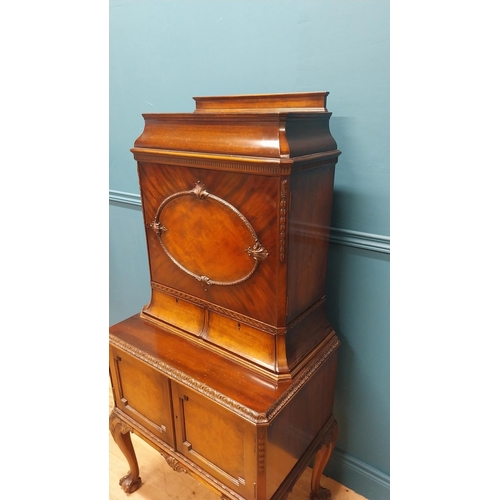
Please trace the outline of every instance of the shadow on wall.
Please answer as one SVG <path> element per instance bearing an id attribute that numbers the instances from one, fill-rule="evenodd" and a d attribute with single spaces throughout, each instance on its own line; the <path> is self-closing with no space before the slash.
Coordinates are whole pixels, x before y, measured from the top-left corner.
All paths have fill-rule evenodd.
<path id="1" fill-rule="evenodd" d="M 327 309 L 329 319 L 341 342 L 336 387 L 334 413 L 339 425 L 339 437 L 336 449 L 325 469 L 326 475 L 364 495 L 375 500 L 388 497 L 390 441 L 389 378 L 389 254 L 340 244 L 331 244 L 329 250 L 327 285 Z"/>
<path id="2" fill-rule="evenodd" d="M 334 113 L 330 119 L 329 127 L 332 135 L 337 143 L 337 147 L 342 153 L 338 160 L 344 165 L 349 166 L 353 160 L 359 154 L 359 146 L 361 145 L 355 143 L 356 119 L 351 117 L 346 117 L 334 116 Z"/>
<path id="3" fill-rule="evenodd" d="M 352 259 L 364 259 L 368 267 L 370 263 L 389 264 L 390 258 L 387 254 L 334 244 L 331 244 L 329 250 L 327 282 L 327 310 L 329 319 L 341 342 L 336 387 L 336 402 L 335 415 L 343 431 L 339 435 L 339 444 L 342 450 L 348 451 L 350 447 L 349 437 L 351 433 L 349 427 L 352 417 L 351 413 L 356 410 L 356 406 L 360 404 L 359 393 L 364 391 L 364 385 L 360 387 L 360 373 L 366 376 L 365 370 L 361 366 L 367 364 L 363 356 L 377 356 L 375 352 L 367 352 L 368 344 L 374 342 L 373 338 L 377 333 L 377 316 L 370 313 L 378 305 L 369 303 L 373 297 L 373 289 L 366 292 L 367 288 L 376 288 L 376 284 L 367 287 L 366 281 L 371 279 L 371 275 L 365 275 L 362 270 L 358 270 L 353 264 Z M 386 293 L 386 289 L 381 289 L 382 296 Z M 390 312 L 379 310 L 382 314 Z M 365 385 L 368 380 L 363 380 Z"/>
<path id="4" fill-rule="evenodd" d="M 356 148 L 359 148 L 354 139 L 354 134 L 348 131 L 355 129 L 355 119 L 348 117 L 336 117 L 332 115 L 330 119 L 330 131 L 337 143 L 337 146 L 341 153 L 336 167 L 335 184 L 340 171 L 348 171 L 352 169 L 353 165 L 353 159 L 360 155 Z M 360 195 L 357 189 L 347 190 L 343 186 L 341 190 L 334 186 L 334 193 L 331 223 L 331 227 L 342 227 L 339 221 L 346 219 L 345 213 L 346 207 L 353 207 Z"/>

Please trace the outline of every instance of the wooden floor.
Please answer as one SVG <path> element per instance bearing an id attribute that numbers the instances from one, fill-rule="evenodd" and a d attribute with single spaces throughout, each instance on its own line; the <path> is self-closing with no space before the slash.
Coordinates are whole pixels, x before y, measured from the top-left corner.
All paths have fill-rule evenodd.
<path id="1" fill-rule="evenodd" d="M 129 495 L 124 492 L 119 485 L 119 479 L 128 472 L 128 463 L 110 435 L 109 440 L 109 468 L 109 500 L 220 500 L 220 497 L 186 473 L 176 472 L 168 465 L 163 457 L 155 450 L 139 438 L 132 434 L 132 440 L 139 464 L 142 483 L 141 487 L 135 492 Z M 366 500 L 365 498 L 331 479 L 323 476 L 321 480 L 321 485 L 331 490 L 333 500 Z M 311 468 L 307 468 L 295 485 L 292 493 L 288 496 L 288 500 L 309 500 Z M 110 392 L 110 411 L 113 405 L 112 396 Z"/>

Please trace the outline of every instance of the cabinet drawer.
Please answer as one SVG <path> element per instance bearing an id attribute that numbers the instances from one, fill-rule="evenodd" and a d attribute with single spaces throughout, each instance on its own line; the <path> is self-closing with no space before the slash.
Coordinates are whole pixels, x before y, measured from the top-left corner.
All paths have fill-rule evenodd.
<path id="1" fill-rule="evenodd" d="M 255 426 L 205 397 L 172 381 L 172 389 L 175 423 L 175 435 L 177 451 L 245 498 L 254 498 L 255 492 L 254 485 L 256 475 Z"/>
<path id="2" fill-rule="evenodd" d="M 110 369 L 116 406 L 172 447 L 174 446 L 170 382 L 168 378 L 145 363 L 110 345 Z"/>

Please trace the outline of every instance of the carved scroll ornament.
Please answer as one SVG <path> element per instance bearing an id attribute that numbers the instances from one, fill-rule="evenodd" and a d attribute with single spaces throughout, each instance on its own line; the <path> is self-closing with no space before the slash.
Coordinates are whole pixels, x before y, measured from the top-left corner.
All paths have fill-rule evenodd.
<path id="1" fill-rule="evenodd" d="M 181 472 L 185 473 L 189 472 L 182 466 L 178 460 L 167 454 L 161 453 L 161 454 L 166 461 L 169 466 L 176 472 Z"/>

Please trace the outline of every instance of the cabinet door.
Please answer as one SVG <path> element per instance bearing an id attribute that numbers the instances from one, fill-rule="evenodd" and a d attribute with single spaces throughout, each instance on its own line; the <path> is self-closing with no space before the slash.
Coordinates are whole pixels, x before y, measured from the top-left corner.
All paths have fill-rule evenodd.
<path id="1" fill-rule="evenodd" d="M 256 459 L 255 426 L 204 396 L 176 383 L 172 382 L 175 422 L 175 434 L 177 451 L 193 462 L 216 479 L 228 486 L 235 492 L 247 499 L 255 497 Z"/>
<path id="2" fill-rule="evenodd" d="M 173 448 L 174 444 L 170 383 L 168 378 L 145 363 L 112 346 L 110 346 L 110 368 L 116 406 Z"/>

